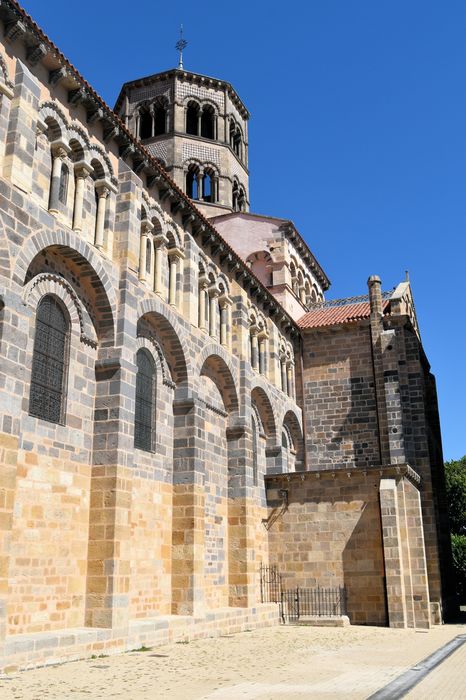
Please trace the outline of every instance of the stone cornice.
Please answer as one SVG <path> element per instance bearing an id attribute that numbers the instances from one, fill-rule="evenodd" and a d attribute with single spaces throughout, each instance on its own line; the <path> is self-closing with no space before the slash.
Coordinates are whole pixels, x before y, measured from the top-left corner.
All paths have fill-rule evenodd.
<path id="1" fill-rule="evenodd" d="M 126 88 L 133 88 L 147 86 L 159 81 L 177 78 L 196 84 L 223 90 L 226 89 L 231 99 L 244 119 L 249 119 L 250 114 L 249 112 L 233 87 L 229 82 L 220 79 L 175 68 L 147 76 L 142 77 L 125 83 L 122 87 L 113 110 L 118 111 L 124 98 Z"/>
<path id="2" fill-rule="evenodd" d="M 403 464 L 383 465 L 375 465 L 359 468 L 349 468 L 344 466 L 332 468 L 266 475 L 265 477 L 266 485 L 270 488 L 276 482 L 283 483 L 283 481 L 288 482 L 322 480 L 324 479 L 331 480 L 344 477 L 351 478 L 354 476 L 379 476 L 384 478 L 389 477 L 397 478 L 402 477 L 408 478 L 412 483 L 418 487 L 421 482 L 421 477 L 408 463 Z"/>

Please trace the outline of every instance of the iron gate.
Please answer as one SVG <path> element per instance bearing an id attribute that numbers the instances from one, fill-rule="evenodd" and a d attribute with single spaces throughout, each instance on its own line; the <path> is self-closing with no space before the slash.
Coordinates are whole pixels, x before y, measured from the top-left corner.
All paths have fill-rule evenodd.
<path id="1" fill-rule="evenodd" d="M 346 595 L 346 588 L 343 586 L 329 588 L 319 587 L 313 589 L 301 588 L 282 590 L 281 594 L 280 609 L 281 618 L 283 622 L 295 622 L 304 617 L 339 617 L 347 614 Z"/>
<path id="2" fill-rule="evenodd" d="M 302 588 L 284 589 L 283 578 L 278 569 L 277 565 L 266 566 L 261 563 L 260 568 L 261 603 L 278 603 L 280 607 L 280 616 L 283 623 L 295 622 L 304 617 L 339 617 L 347 614 L 347 605 L 346 590 L 345 586 L 331 587 Z"/>

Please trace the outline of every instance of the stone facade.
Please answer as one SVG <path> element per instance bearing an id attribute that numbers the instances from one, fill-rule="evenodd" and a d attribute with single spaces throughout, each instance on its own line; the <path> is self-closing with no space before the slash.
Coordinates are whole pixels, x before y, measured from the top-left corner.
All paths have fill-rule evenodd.
<path id="1" fill-rule="evenodd" d="M 332 321 L 329 312 L 345 317 L 346 301 L 332 305 L 322 300 L 329 281 L 291 222 L 231 213 L 233 203 L 225 194 L 225 211 L 187 196 L 176 172 L 179 144 L 220 140 L 229 187 L 236 160 L 247 166 L 247 111 L 229 84 L 176 71 L 127 84 L 117 102 L 116 113 L 111 111 L 13 0 L 0 6 L 0 409 L 0 657 L 3 670 L 210 634 L 222 634 L 280 621 L 276 604 L 261 603 L 259 565 L 278 564 L 290 585 L 346 585 L 352 623 L 429 626 L 431 605 L 447 601 L 448 553 L 441 448 L 434 382 L 420 343 L 409 283 L 384 298 L 374 277 L 361 317 Z M 185 135 L 184 99 L 218 105 L 215 137 Z M 235 227 L 250 232 L 250 250 L 235 244 Z M 164 144 L 168 174 L 154 156 L 156 144 Z M 225 144 L 229 116 L 241 129 Z M 141 143 L 137 116 L 151 132 Z M 247 208 L 248 186 L 245 178 L 243 208 Z M 161 113 L 174 99 L 178 107 Z"/>

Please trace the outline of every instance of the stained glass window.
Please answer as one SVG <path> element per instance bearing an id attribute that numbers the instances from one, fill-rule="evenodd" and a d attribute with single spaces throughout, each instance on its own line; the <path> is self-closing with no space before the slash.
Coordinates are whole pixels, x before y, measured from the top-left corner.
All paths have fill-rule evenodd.
<path id="1" fill-rule="evenodd" d="M 65 404 L 65 392 L 67 375 L 69 348 L 69 334 L 70 324 L 67 315 L 56 298 L 48 295 L 41 300 L 37 309 L 30 392 L 29 414 L 54 423 L 64 422 Z"/>
<path id="2" fill-rule="evenodd" d="M 135 420 L 134 445 L 139 449 L 147 451 L 153 451 L 154 447 L 155 419 L 155 399 L 156 381 L 155 364 L 148 351 L 142 348 L 137 352 L 136 359 L 137 368 L 136 383 Z"/>

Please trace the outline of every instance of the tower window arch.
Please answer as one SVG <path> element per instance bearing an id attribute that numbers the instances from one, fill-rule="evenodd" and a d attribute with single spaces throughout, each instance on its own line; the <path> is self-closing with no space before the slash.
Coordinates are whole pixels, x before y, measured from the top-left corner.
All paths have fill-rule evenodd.
<path id="1" fill-rule="evenodd" d="M 186 177 L 186 193 L 189 198 L 196 200 L 200 199 L 200 188 L 201 180 L 199 168 L 195 165 L 190 165 L 187 172 Z"/>
<path id="2" fill-rule="evenodd" d="M 41 300 L 37 309 L 30 390 L 29 409 L 30 415 L 55 423 L 60 423 L 64 421 L 66 397 L 66 388 L 69 358 L 70 319 L 67 313 L 56 298 L 52 295 L 46 295 Z"/>
<path id="3" fill-rule="evenodd" d="M 153 137 L 152 136 L 153 120 L 152 115 L 148 109 L 146 109 L 140 113 L 139 132 L 139 136 L 141 140 Z"/>
<path id="4" fill-rule="evenodd" d="M 164 105 L 160 104 L 156 104 L 154 107 L 154 136 L 157 136 L 165 134 L 167 130 L 167 111 Z"/>
<path id="5" fill-rule="evenodd" d="M 189 102 L 187 107 L 186 118 L 186 133 L 193 135 L 199 135 L 199 105 L 195 102 Z"/>
<path id="6" fill-rule="evenodd" d="M 215 139 L 215 112 L 212 106 L 206 104 L 203 108 L 201 116 L 201 136 L 205 138 L 211 139 Z"/>
<path id="7" fill-rule="evenodd" d="M 156 371 L 155 364 L 149 352 L 145 348 L 140 348 L 136 355 L 136 364 L 137 368 L 136 381 L 135 409 L 134 432 L 134 446 L 139 449 L 150 452 L 154 450 L 155 422 Z"/>

